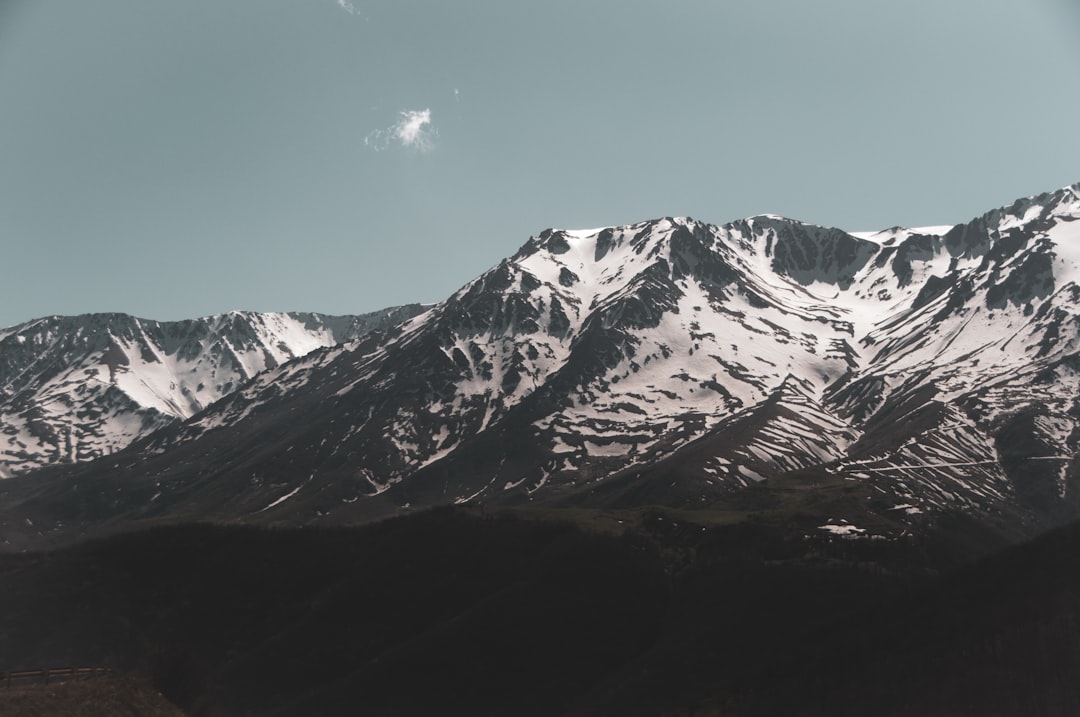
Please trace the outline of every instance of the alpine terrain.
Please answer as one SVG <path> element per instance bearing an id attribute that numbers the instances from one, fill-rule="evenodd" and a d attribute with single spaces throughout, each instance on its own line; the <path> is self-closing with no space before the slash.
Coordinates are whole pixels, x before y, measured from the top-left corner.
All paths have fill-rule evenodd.
<path id="1" fill-rule="evenodd" d="M 76 420 L 33 433 L 68 460 L 105 452 L 158 428 L 126 449 L 84 465 L 47 470 L 4 482 L 3 527 L 7 540 L 30 540 L 157 520 L 213 519 L 295 524 L 342 524 L 439 504 L 562 505 L 611 509 L 646 505 L 723 509 L 770 489 L 763 511 L 795 496 L 830 496 L 827 502 L 786 515 L 806 535 L 870 540 L 899 538 L 957 514 L 1017 535 L 1032 534 L 1077 515 L 1080 396 L 1080 184 L 1019 201 L 960 225 L 851 233 L 766 214 L 718 226 L 682 217 L 593 230 L 546 230 L 446 300 L 384 331 L 287 361 L 300 348 L 267 349 L 281 339 L 251 339 L 246 353 L 192 351 L 193 336 L 214 334 L 203 322 L 162 329 L 152 343 L 132 319 L 126 332 L 23 328 L 3 334 L 5 385 L 19 372 L 10 345 L 20 336 L 53 334 L 57 346 L 81 346 L 90 334 L 99 348 L 91 365 L 70 361 L 57 369 L 59 389 L 77 371 L 70 407 L 83 400 L 80 391 L 115 394 Z M 4 399 L 18 445 L 44 409 Z M 100 436 L 95 444 L 67 437 L 81 430 Z M 327 344 L 342 338 L 318 324 Z M 265 367 L 237 391 L 227 388 Z"/>
<path id="2" fill-rule="evenodd" d="M 197 715 L 606 715 L 984 717 L 1080 714 L 1080 498 L 1080 310 L 1080 185 L 1018 201 L 960 225 L 852 233 L 768 215 L 718 226 L 678 217 L 592 230 L 547 230 L 441 303 L 356 318 L 237 314 L 163 325 L 116 315 L 41 320 L 0 333 L 5 464 L 13 476 L 0 481 L 0 670 L 5 714 L 45 714 L 82 701 L 110 714 L 153 709 Z M 34 675 L 77 675 L 79 667 L 113 678 L 62 685 L 34 683 Z"/>
<path id="3" fill-rule="evenodd" d="M 320 348 L 344 342 L 381 327 L 389 326 L 422 311 L 418 304 L 357 316 L 329 316 L 317 314 L 235 312 L 193 320 L 160 323 L 118 313 L 45 318 L 0 330 L 0 478 L 54 463 L 86 461 L 115 451 L 161 427 L 188 418 L 234 390 L 256 374 Z"/>

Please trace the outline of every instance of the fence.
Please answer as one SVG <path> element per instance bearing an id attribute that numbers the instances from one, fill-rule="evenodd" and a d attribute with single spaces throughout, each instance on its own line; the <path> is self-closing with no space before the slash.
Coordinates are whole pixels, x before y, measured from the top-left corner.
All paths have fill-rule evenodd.
<path id="1" fill-rule="evenodd" d="M 0 673 L 0 683 L 5 687 L 20 684 L 48 684 L 54 682 L 90 679 L 111 674 L 111 669 L 99 667 L 88 667 L 76 668 L 72 667 Z"/>

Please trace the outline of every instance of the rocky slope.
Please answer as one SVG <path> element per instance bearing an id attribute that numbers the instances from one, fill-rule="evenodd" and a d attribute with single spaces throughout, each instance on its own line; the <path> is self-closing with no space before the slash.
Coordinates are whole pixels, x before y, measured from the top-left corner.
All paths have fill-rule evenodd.
<path id="1" fill-rule="evenodd" d="M 0 478 L 23 473 L 48 464 L 81 462 L 117 451 L 136 439 L 174 422 L 187 419 L 234 390 L 260 372 L 321 348 L 351 340 L 377 328 L 389 326 L 421 311 L 417 305 L 356 316 L 238 312 L 179 322 L 156 322 L 117 313 L 43 318 L 0 331 Z"/>
<path id="2" fill-rule="evenodd" d="M 273 368 L 188 421 L 165 429 L 107 461 L 52 476 L 29 496 L 10 486 L 7 514 L 48 534 L 58 523 L 87 525 L 159 516 L 298 522 L 348 522 L 438 503 L 469 502 L 710 506 L 747 487 L 791 480 L 842 486 L 853 498 L 835 514 L 814 516 L 808 529 L 850 538 L 903 535 L 949 511 L 997 519 L 1034 531 L 1075 514 L 1078 401 L 1078 300 L 1080 296 L 1080 190 L 1080 185 L 1016 202 L 959 226 L 852 233 L 764 215 L 720 226 L 678 217 L 591 231 L 546 231 L 440 304 L 388 331 Z"/>

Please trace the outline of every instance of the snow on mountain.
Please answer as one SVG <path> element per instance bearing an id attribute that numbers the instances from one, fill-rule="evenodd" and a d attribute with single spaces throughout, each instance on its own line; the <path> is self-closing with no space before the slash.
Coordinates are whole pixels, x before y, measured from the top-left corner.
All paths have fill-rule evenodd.
<path id="1" fill-rule="evenodd" d="M 236 312 L 187 321 L 162 323 L 119 314 L 42 318 L 0 331 L 0 477 L 7 477 L 49 464 L 77 462 L 112 453 L 163 426 L 193 416 L 262 371 L 327 346 L 335 345 L 417 313 L 421 307 L 415 306 L 358 316 L 331 317 L 317 314 Z"/>
<path id="2" fill-rule="evenodd" d="M 208 517 L 334 522 L 391 514 L 403 508 L 457 502 L 570 502 L 704 505 L 761 481 L 795 475 L 830 475 L 877 497 L 868 503 L 898 531 L 949 508 L 996 516 L 1013 509 L 1049 522 L 1080 507 L 1073 456 L 1080 433 L 1080 190 L 1080 185 L 1016 202 L 961 225 L 851 234 L 767 214 L 719 226 L 676 217 L 596 230 L 547 230 L 440 304 L 383 333 L 272 368 L 189 420 L 160 431 L 108 463 L 108 479 L 100 461 L 70 475 L 84 497 L 96 480 L 123 491 L 132 516 L 146 514 L 145 501 Z"/>

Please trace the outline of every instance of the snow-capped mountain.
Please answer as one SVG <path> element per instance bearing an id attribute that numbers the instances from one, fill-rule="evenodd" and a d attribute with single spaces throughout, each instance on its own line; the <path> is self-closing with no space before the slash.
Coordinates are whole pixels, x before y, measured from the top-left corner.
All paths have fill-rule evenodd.
<path id="1" fill-rule="evenodd" d="M 121 314 L 102 314 L 38 319 L 0 331 L 0 477 L 7 477 L 49 464 L 79 462 L 115 452 L 135 440 L 175 421 L 187 419 L 242 385 L 259 372 L 321 348 L 354 339 L 374 329 L 388 327 L 422 310 L 415 304 L 359 316 L 329 316 L 317 314 L 236 312 L 187 321 L 156 322 Z"/>
<path id="2" fill-rule="evenodd" d="M 446 300 L 388 331 L 275 367 L 186 422 L 168 428 L 110 459 L 53 480 L 57 497 L 75 480 L 81 496 L 123 494 L 107 513 L 132 517 L 161 514 L 288 521 L 347 521 L 437 503 L 542 501 L 600 505 L 706 505 L 763 480 L 800 477 L 864 493 L 879 532 L 898 534 L 946 509 L 1046 523 L 1075 512 L 1080 353 L 1080 185 L 1019 201 L 962 225 L 853 234 L 769 215 L 716 226 L 681 217 L 586 231 L 548 230 Z M 18 509 L 35 521 L 96 521 L 88 502 L 73 509 L 61 500 L 35 498 Z M 825 523 L 827 532 L 859 534 L 867 528 Z"/>

